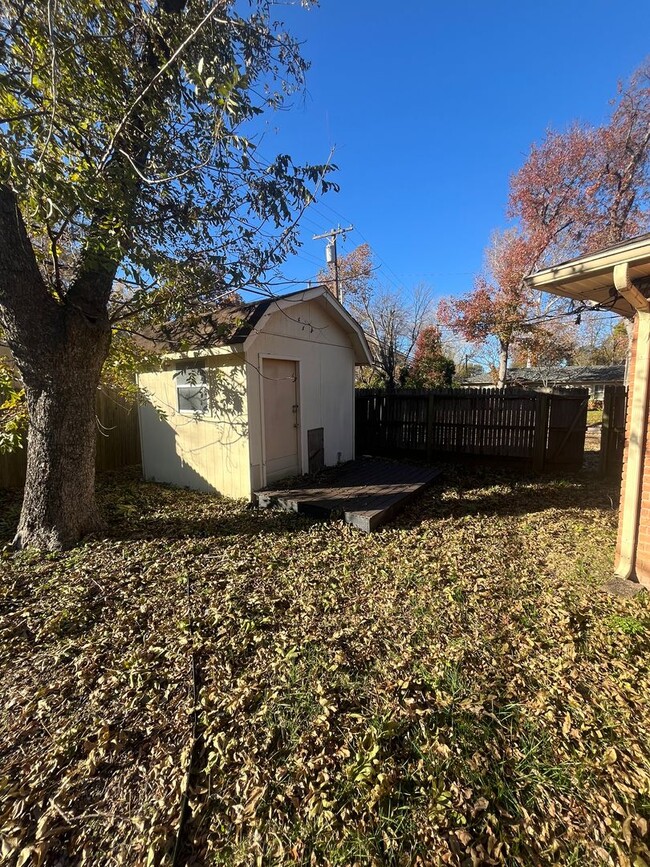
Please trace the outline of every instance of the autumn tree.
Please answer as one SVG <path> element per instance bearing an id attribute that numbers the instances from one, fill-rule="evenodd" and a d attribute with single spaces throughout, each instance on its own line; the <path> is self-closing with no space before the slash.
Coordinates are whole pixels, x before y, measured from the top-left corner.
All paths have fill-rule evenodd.
<path id="1" fill-rule="evenodd" d="M 571 305 L 548 296 L 531 295 L 524 280 L 535 268 L 623 240 L 648 228 L 648 208 L 650 157 L 650 63 L 646 61 L 620 91 L 609 121 L 598 128 L 574 123 L 566 132 L 549 131 L 541 144 L 534 144 L 523 167 L 511 178 L 508 215 L 516 220 L 516 227 L 496 235 L 488 253 L 487 276 L 478 277 L 473 293 L 444 303 L 439 311 L 443 321 L 472 344 L 495 340 L 498 349 L 497 382 L 501 388 L 506 381 L 509 352 L 520 336 L 545 367 L 570 355 L 567 328 L 552 326 L 553 317 L 572 313 Z"/>
<path id="2" fill-rule="evenodd" d="M 645 59 L 626 85 L 620 85 L 610 118 L 602 126 L 575 125 L 563 133 L 549 131 L 540 145 L 534 144 L 525 163 L 512 179 L 508 209 L 530 237 L 544 238 L 547 264 L 617 243 L 647 230 L 650 225 L 648 202 L 650 191 L 650 59 Z M 632 324 L 629 320 L 626 326 L 630 345 Z"/>
<path id="3" fill-rule="evenodd" d="M 370 294 L 375 287 L 375 277 L 378 269 L 373 259 L 372 251 L 368 243 L 362 243 L 346 254 L 339 257 L 335 267 L 334 263 L 328 263 L 326 270 L 319 273 L 317 280 L 324 285 L 335 295 L 337 282 L 335 271 L 336 266 L 338 273 L 338 284 L 341 300 L 345 301 L 349 298 L 358 299 L 364 294 Z"/>
<path id="4" fill-rule="evenodd" d="M 405 383 L 407 387 L 430 389 L 448 387 L 452 385 L 456 367 L 454 361 L 446 356 L 443 350 L 441 331 L 436 325 L 428 325 L 421 330 L 416 340 L 411 365 L 405 369 Z"/>
<path id="5" fill-rule="evenodd" d="M 650 60 L 646 59 L 625 86 L 620 87 L 609 121 L 598 127 L 575 124 L 565 132 L 549 131 L 541 144 L 533 144 L 526 161 L 510 182 L 509 213 L 517 219 L 526 235 L 541 240 L 547 258 L 558 262 L 560 258 L 586 253 L 621 241 L 647 230 L 649 225 L 648 198 L 650 191 Z"/>
<path id="6" fill-rule="evenodd" d="M 498 363 L 496 367 L 496 382 L 498 387 L 504 388 L 507 378 L 508 364 L 511 348 L 518 335 L 532 328 L 531 320 L 535 314 L 535 304 L 525 283 L 525 277 L 533 268 L 539 257 L 539 249 L 536 243 L 514 228 L 493 234 L 492 242 L 486 253 L 486 273 L 477 277 L 473 291 L 462 297 L 442 300 L 438 308 L 438 320 L 469 343 L 480 346 L 491 340 L 495 341 L 498 354 Z"/>
<path id="7" fill-rule="evenodd" d="M 407 366 L 420 331 L 430 318 L 432 309 L 430 288 L 422 284 L 415 287 L 410 294 L 403 290 L 390 290 L 380 284 L 377 278 L 378 268 L 374 261 L 371 248 L 364 243 L 338 259 L 339 285 L 346 306 L 364 329 L 374 358 L 373 375 L 378 376 L 386 389 L 392 392 L 399 384 L 401 369 Z M 332 266 L 320 273 L 316 279 L 330 287 L 335 285 Z"/>
<path id="8" fill-rule="evenodd" d="M 116 328 L 127 332 L 134 319 L 173 318 L 207 306 L 243 286 L 260 286 L 265 269 L 278 263 L 295 247 L 295 219 L 318 190 L 327 189 L 326 166 L 296 166 L 286 154 L 265 163 L 254 148 L 254 120 L 265 110 L 280 107 L 303 80 L 306 67 L 295 42 L 273 18 L 271 0 L 252 0 L 247 8 L 230 0 L 62 0 L 49 4 L 4 0 L 0 15 L 0 325 L 24 382 L 29 418 L 26 488 L 15 545 L 53 548 L 70 545 L 100 525 L 94 494 L 95 394 Z"/>
<path id="9" fill-rule="evenodd" d="M 601 315 L 593 314 L 587 318 L 581 331 L 578 344 L 574 351 L 572 359 L 574 364 L 583 366 L 624 364 L 627 356 L 629 339 L 627 329 L 624 321 L 620 320 L 612 327 L 610 323 L 603 320 Z"/>

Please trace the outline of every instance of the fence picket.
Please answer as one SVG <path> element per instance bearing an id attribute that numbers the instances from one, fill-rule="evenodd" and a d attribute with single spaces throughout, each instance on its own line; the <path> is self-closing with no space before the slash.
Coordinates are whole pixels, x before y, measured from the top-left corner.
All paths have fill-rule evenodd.
<path id="1" fill-rule="evenodd" d="M 96 468 L 101 471 L 141 464 L 138 412 L 137 405 L 127 406 L 122 399 L 108 392 L 99 392 L 96 404 L 98 424 Z M 26 453 L 23 448 L 6 454 L 0 454 L 0 489 L 9 488 L 18 488 L 24 485 L 26 470 Z"/>
<path id="2" fill-rule="evenodd" d="M 582 464 L 586 423 L 586 389 L 566 389 L 540 393 L 521 389 L 439 389 L 435 390 L 402 390 L 394 394 L 376 390 L 358 390 L 356 394 L 357 453 L 393 455 L 406 454 L 431 460 L 438 454 L 473 455 L 529 462 L 539 469 L 553 464 L 572 469 Z"/>

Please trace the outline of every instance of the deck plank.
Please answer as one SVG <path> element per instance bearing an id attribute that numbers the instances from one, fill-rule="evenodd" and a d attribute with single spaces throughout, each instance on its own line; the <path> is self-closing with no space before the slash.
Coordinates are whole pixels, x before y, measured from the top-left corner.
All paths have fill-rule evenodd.
<path id="1" fill-rule="evenodd" d="M 322 519 L 342 518 L 347 523 L 365 532 L 371 532 L 393 517 L 442 473 L 441 469 L 374 459 L 364 459 L 349 463 L 337 469 L 328 471 L 325 479 L 319 483 L 301 485 L 291 489 L 264 490 L 254 493 L 259 507 L 277 506 L 284 509 Z"/>

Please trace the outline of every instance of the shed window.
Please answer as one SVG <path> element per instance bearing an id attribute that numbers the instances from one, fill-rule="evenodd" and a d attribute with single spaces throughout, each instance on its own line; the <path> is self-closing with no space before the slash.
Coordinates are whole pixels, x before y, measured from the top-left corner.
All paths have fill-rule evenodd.
<path id="1" fill-rule="evenodd" d="M 182 368 L 176 372 L 177 403 L 178 411 L 182 413 L 201 414 L 207 413 L 209 408 L 209 391 L 205 369 L 201 367 L 194 367 L 190 368 Z"/>

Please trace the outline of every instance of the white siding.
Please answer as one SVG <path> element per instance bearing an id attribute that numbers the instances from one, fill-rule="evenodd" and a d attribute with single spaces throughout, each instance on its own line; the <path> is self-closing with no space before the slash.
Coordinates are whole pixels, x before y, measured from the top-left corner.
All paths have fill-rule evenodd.
<path id="1" fill-rule="evenodd" d="M 245 366 L 241 356 L 204 358 L 210 389 L 211 413 L 197 420 L 192 414 L 180 413 L 177 408 L 177 364 L 171 361 L 165 370 L 139 375 L 139 385 L 151 395 L 151 401 L 140 408 L 140 420 L 144 477 L 148 479 L 206 491 L 217 492 L 233 498 L 249 498 L 251 491 Z M 161 420 L 155 408 L 166 414 Z"/>
<path id="2" fill-rule="evenodd" d="M 350 336 L 334 320 L 318 300 L 297 303 L 286 311 L 276 311 L 270 316 L 246 353 L 247 370 L 251 473 L 253 490 L 264 484 L 263 459 L 262 390 L 265 383 L 260 375 L 261 359 L 265 357 L 281 358 L 298 361 L 300 405 L 300 451 L 302 472 L 308 471 L 307 431 L 314 428 L 324 428 L 325 465 L 329 466 L 354 458 L 354 384 L 355 362 Z"/>

